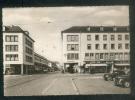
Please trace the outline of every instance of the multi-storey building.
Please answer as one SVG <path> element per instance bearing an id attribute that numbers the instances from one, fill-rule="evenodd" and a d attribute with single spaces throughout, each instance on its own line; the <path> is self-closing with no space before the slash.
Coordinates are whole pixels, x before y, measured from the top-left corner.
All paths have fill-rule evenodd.
<path id="1" fill-rule="evenodd" d="M 22 30 L 19 26 L 3 26 L 3 54 L 4 62 L 3 60 L 4 70 L 4 74 L 26 74 L 31 73 L 34 68 L 34 40 L 29 36 L 29 32 L 27 31 Z"/>
<path id="2" fill-rule="evenodd" d="M 35 72 L 40 72 L 38 73 L 48 71 L 50 69 L 49 65 L 50 61 L 44 57 L 34 52 L 34 60 Z"/>
<path id="3" fill-rule="evenodd" d="M 71 67 L 77 69 L 79 72 L 81 68 L 81 66 L 85 66 L 85 68 L 94 68 L 101 69 L 105 71 L 106 69 L 106 71 L 113 67 L 122 69 L 124 68 L 128 68 L 130 64 L 129 65 L 130 55 L 130 40 L 129 27 L 127 26 L 75 26 L 61 32 L 62 38 L 62 50 L 63 65 L 66 70 Z"/>

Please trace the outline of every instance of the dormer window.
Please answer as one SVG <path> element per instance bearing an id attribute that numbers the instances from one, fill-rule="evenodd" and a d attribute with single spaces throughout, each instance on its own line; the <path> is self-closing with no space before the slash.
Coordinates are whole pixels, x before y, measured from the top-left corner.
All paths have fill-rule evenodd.
<path id="1" fill-rule="evenodd" d="M 115 27 L 113 27 L 113 31 L 117 31 L 117 28 Z"/>
<path id="2" fill-rule="evenodd" d="M 90 31 L 90 27 L 89 28 L 88 26 L 87 31 Z"/>
<path id="3" fill-rule="evenodd" d="M 105 30 L 104 29 L 101 25 L 100 30 L 101 31 Z"/>
<path id="4" fill-rule="evenodd" d="M 29 32 L 28 31 L 24 32 L 28 35 L 29 35 Z"/>

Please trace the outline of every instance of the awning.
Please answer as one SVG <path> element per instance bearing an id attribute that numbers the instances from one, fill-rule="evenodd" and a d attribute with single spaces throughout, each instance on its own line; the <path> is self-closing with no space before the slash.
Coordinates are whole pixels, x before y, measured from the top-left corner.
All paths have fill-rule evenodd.
<path id="1" fill-rule="evenodd" d="M 77 63 L 79 62 L 71 61 L 67 61 L 69 62 L 64 62 L 65 64 L 72 63 Z"/>
<path id="2" fill-rule="evenodd" d="M 130 64 L 114 64 L 117 66 L 130 66 Z"/>
<path id="3" fill-rule="evenodd" d="M 107 64 L 86 64 L 86 66 L 107 66 Z"/>

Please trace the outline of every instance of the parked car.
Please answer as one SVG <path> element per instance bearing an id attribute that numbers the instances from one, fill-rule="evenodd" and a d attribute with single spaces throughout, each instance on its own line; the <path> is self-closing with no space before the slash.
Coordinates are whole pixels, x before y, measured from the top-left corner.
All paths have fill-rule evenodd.
<path id="1" fill-rule="evenodd" d="M 130 75 L 129 74 L 127 75 L 122 75 L 115 78 L 114 83 L 115 86 L 119 86 L 126 87 L 126 88 L 130 87 Z"/>
<path id="2" fill-rule="evenodd" d="M 116 70 L 118 71 L 113 71 L 112 73 L 108 73 L 104 74 L 103 78 L 104 76 L 104 80 L 109 81 L 109 80 L 113 81 L 115 78 L 116 77 L 121 75 L 125 75 L 126 73 L 125 72 L 121 70 Z"/>

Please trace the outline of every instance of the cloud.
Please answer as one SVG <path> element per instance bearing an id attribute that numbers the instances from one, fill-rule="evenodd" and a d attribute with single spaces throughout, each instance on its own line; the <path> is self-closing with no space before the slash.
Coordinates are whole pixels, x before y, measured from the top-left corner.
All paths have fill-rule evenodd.
<path id="1" fill-rule="evenodd" d="M 42 19 L 41 17 L 39 21 L 42 22 L 51 22 L 55 21 L 48 17 L 42 17 Z"/>
<path id="2" fill-rule="evenodd" d="M 118 17 L 126 15 L 123 13 L 125 12 L 117 11 L 119 10 L 114 10 L 110 9 L 112 10 L 106 10 L 95 13 L 94 16 L 105 16 Z"/>

